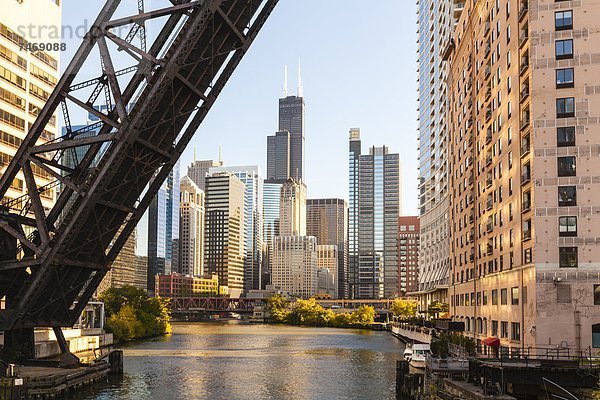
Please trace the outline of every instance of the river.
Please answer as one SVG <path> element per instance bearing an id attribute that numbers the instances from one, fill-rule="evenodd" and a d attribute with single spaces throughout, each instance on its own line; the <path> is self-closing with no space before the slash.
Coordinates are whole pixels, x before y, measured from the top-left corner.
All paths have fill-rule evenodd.
<path id="1" fill-rule="evenodd" d="M 146 341 L 133 343 L 123 347 L 125 373 L 122 379 L 113 378 L 71 398 L 79 400 L 200 399 L 220 400 L 253 399 L 378 399 L 395 399 L 395 361 L 402 358 L 404 345 L 387 332 L 360 330 L 243 324 L 232 322 L 228 323 L 196 323 L 174 324 L 172 334 Z"/>

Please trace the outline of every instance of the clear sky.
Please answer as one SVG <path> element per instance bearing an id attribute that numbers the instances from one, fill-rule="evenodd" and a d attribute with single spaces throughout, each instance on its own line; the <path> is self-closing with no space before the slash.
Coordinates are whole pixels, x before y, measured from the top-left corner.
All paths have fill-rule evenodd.
<path id="1" fill-rule="evenodd" d="M 258 164 L 266 175 L 266 137 L 277 130 L 278 99 L 282 94 L 284 64 L 289 66 L 289 91 L 295 94 L 297 85 L 297 64 L 300 59 L 306 106 L 306 179 L 309 197 L 348 197 L 348 132 L 351 127 L 360 127 L 364 151 L 371 145 L 388 145 L 391 152 L 400 152 L 403 168 L 403 215 L 414 215 L 417 211 L 417 179 L 416 6 L 414 1 L 398 0 L 281 0 L 242 62 L 232 77 L 181 159 L 182 177 L 193 157 L 193 146 L 197 149 L 198 159 L 218 159 L 218 145 L 222 145 L 224 162 L 227 166 Z M 80 25 L 84 17 L 93 20 L 103 0 L 63 0 L 63 25 Z M 62 60 L 63 67 L 78 44 L 79 40 L 70 42 Z"/>

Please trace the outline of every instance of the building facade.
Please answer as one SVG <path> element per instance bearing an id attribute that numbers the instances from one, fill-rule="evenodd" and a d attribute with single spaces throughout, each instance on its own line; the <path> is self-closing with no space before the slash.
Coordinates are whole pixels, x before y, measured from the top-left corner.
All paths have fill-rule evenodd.
<path id="1" fill-rule="evenodd" d="M 326 295 L 334 299 L 339 298 L 338 291 L 338 281 L 339 253 L 337 245 L 319 245 L 318 243 L 316 248 L 317 254 L 317 294 L 320 296 Z"/>
<path id="2" fill-rule="evenodd" d="M 262 216 L 263 200 L 262 179 L 260 175 L 260 170 L 258 166 L 254 165 L 251 166 L 216 167 L 209 170 L 209 174 L 223 171 L 232 173 L 245 184 L 244 218 L 245 226 L 245 237 L 244 246 L 245 250 L 244 263 L 244 278 L 245 292 L 261 289 L 262 273 L 262 249 L 263 227 Z"/>
<path id="3" fill-rule="evenodd" d="M 273 262 L 274 238 L 280 235 L 280 206 L 281 190 L 282 184 L 268 180 L 264 180 L 262 189 L 263 193 L 262 199 L 263 203 L 262 213 L 263 219 L 263 233 L 262 256 L 262 268 L 261 289 L 265 289 L 267 285 L 271 284 L 271 273 Z"/>
<path id="4" fill-rule="evenodd" d="M 290 169 L 291 165 L 290 156 L 290 152 L 291 140 L 289 131 L 280 131 L 273 135 L 267 137 L 267 179 L 274 182 L 283 182 L 290 178 Z"/>
<path id="5" fill-rule="evenodd" d="M 153 294 L 156 274 L 168 274 L 179 271 L 179 204 L 180 200 L 179 187 L 180 178 L 179 173 L 179 163 L 177 163 L 169 174 L 167 178 L 150 204 L 148 211 L 148 271 L 147 275 L 148 291 Z"/>
<path id="6" fill-rule="evenodd" d="M 223 161 L 203 160 L 195 160 L 188 166 L 187 174 L 198 187 L 202 190 L 206 191 L 205 184 L 205 179 L 209 172 L 210 168 L 221 167 L 223 166 Z"/>
<path id="7" fill-rule="evenodd" d="M 448 67 L 442 61 L 441 55 L 452 34 L 453 29 L 464 7 L 464 0 L 418 0 L 418 96 L 419 180 L 419 206 L 421 237 L 419 268 L 419 291 L 414 294 L 419 294 L 421 310 L 426 310 L 428 305 L 433 301 L 447 302 L 450 264 L 449 249 L 449 176 L 447 154 L 448 141 L 447 120 L 447 93 L 446 81 Z"/>
<path id="8" fill-rule="evenodd" d="M 274 259 L 272 273 L 272 285 L 279 287 L 283 292 L 288 292 L 292 295 L 304 298 L 308 298 L 317 294 L 317 263 L 316 238 L 308 236 L 276 236 L 274 242 Z"/>
<path id="9" fill-rule="evenodd" d="M 419 255 L 420 236 L 419 219 L 417 216 L 400 216 L 398 223 L 398 252 L 399 250 L 398 267 L 399 281 L 398 292 L 403 296 L 409 293 L 418 291 L 419 283 L 418 275 L 419 271 L 419 267 L 418 263 Z"/>
<path id="10" fill-rule="evenodd" d="M 226 172 L 218 172 L 206 177 L 205 228 L 205 239 L 204 268 L 206 274 L 219 276 L 219 285 L 228 287 L 231 297 L 239 297 L 244 289 L 244 248 L 245 232 L 244 215 L 245 185 L 233 174 Z"/>
<path id="11" fill-rule="evenodd" d="M 199 297 L 214 297 L 227 294 L 220 290 L 218 275 L 213 275 L 200 277 L 196 277 L 174 273 L 167 275 L 156 275 L 156 296 L 166 298 Z"/>
<path id="12" fill-rule="evenodd" d="M 336 294 L 339 298 L 348 298 L 348 247 L 347 243 L 348 237 L 348 203 L 342 199 L 307 199 L 307 235 L 316 237 L 318 246 L 327 245 L 332 246 L 336 246 L 336 250 L 338 259 L 335 274 L 337 287 Z"/>
<path id="13" fill-rule="evenodd" d="M 397 296 L 398 280 L 398 245 L 397 241 L 398 219 L 400 212 L 400 165 L 399 154 L 389 153 L 388 148 L 384 147 L 371 147 L 368 154 L 361 155 L 359 159 L 358 178 L 358 264 L 358 282 L 356 294 L 356 298 L 388 298 Z"/>
<path id="14" fill-rule="evenodd" d="M 45 26 L 61 26 L 61 6 L 59 1 L 34 0 L 26 2 L 11 1 L 3 3 L 0 18 L 0 172 L 3 172 L 8 165 L 58 82 L 60 49 L 44 51 L 29 51 L 25 48 L 28 42 L 56 43 L 60 47 L 60 38 L 51 37 L 50 30 L 38 31 L 32 27 Z M 4 200 L 9 207 L 20 211 L 24 205 L 20 197 L 27 193 L 27 189 L 24 178 L 20 172 L 15 178 Z M 55 139 L 59 133 L 56 113 L 47 124 L 38 142 L 42 144 Z M 39 186 L 47 185 L 55 180 L 53 176 L 35 165 L 31 167 Z M 56 198 L 56 190 L 52 188 L 40 193 L 43 206 L 47 209 L 51 208 Z"/>
<path id="15" fill-rule="evenodd" d="M 306 236 L 306 204 L 307 200 L 306 189 L 306 185 L 299 181 L 293 179 L 289 179 L 281 185 L 280 200 L 279 227 L 279 236 Z"/>
<path id="16" fill-rule="evenodd" d="M 360 129 L 352 128 L 349 134 L 349 197 L 348 222 L 348 297 L 353 298 L 358 298 L 359 268 L 359 253 L 358 244 L 359 240 L 358 231 L 359 203 L 359 161 L 362 147 L 360 136 Z"/>
<path id="17" fill-rule="evenodd" d="M 305 181 L 304 171 L 305 157 L 305 103 L 302 94 L 301 82 L 299 83 L 298 96 L 289 96 L 279 99 L 279 126 L 278 131 L 282 132 L 286 131 L 290 133 L 289 140 L 289 177 L 299 181 Z"/>
<path id="18" fill-rule="evenodd" d="M 179 273 L 192 276 L 200 276 L 204 274 L 204 241 L 205 219 L 205 192 L 195 184 L 190 177 L 184 176 L 180 182 L 180 264 Z"/>
<path id="19" fill-rule="evenodd" d="M 598 271 L 600 256 L 597 240 L 600 218 L 594 210 L 598 209 L 600 182 L 595 168 L 600 140 L 595 131 L 600 100 L 600 92 L 596 88 L 600 65 L 593 57 L 598 48 L 600 2 L 505 1 L 467 2 L 453 41 L 445 52 L 451 69 L 450 80 L 451 178 L 452 264 L 451 311 L 455 319 L 464 322 L 468 335 L 479 341 L 489 337 L 498 338 L 502 354 L 518 354 L 526 348 L 566 348 L 576 351 L 600 347 L 600 278 Z"/>

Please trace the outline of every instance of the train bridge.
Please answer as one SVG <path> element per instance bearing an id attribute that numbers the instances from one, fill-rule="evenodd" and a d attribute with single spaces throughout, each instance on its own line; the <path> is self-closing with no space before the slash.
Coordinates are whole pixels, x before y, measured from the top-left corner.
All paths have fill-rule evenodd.
<path id="1" fill-rule="evenodd" d="M 137 0 L 137 9 L 132 14 L 130 1 L 106 0 L 98 16 L 0 179 L 0 298 L 6 298 L 5 307 L 0 310 L 0 330 L 5 331 L 5 345 L 31 358 L 33 347 L 33 328 L 53 327 L 64 354 L 69 352 L 60 328 L 74 324 L 153 198 L 197 130 L 279 0 L 153 0 L 148 9 L 143 0 Z M 39 140 L 50 120 L 58 111 L 62 116 L 67 133 L 47 142 Z M 98 118 L 97 124 L 76 130 L 70 123 L 73 114 L 90 113 Z M 6 195 L 17 176 L 25 181 L 27 195 L 12 199 Z M 52 207 L 46 207 L 43 201 L 59 187 L 61 191 Z M 88 79 L 94 68 L 98 75 L 92 79 Z"/>

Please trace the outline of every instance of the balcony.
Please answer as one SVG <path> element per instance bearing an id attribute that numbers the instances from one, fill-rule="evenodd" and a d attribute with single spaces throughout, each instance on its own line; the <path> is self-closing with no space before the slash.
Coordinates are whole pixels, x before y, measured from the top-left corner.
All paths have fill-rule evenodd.
<path id="1" fill-rule="evenodd" d="M 486 80 L 491 74 L 491 67 L 490 65 L 486 65 L 484 77 Z"/>
<path id="2" fill-rule="evenodd" d="M 490 165 L 492 162 L 492 155 L 490 154 L 489 153 L 486 157 L 485 163 L 486 161 L 486 167 Z"/>
<path id="3" fill-rule="evenodd" d="M 521 149 L 521 158 L 525 157 L 526 155 L 530 153 L 530 142 L 529 135 L 522 140 Z"/>
<path id="4" fill-rule="evenodd" d="M 521 178 L 521 183 L 523 184 L 527 183 L 531 181 L 531 175 L 529 170 L 525 170 L 522 175 Z"/>
<path id="5" fill-rule="evenodd" d="M 524 200 L 522 204 L 522 213 L 524 213 L 531 210 L 531 204 L 530 200 Z"/>
<path id="6" fill-rule="evenodd" d="M 525 129 L 530 123 L 530 114 L 528 110 L 524 112 L 521 121 L 521 130 Z"/>
<path id="7" fill-rule="evenodd" d="M 485 94 L 485 101 L 488 101 L 491 97 L 492 94 L 491 85 L 487 85 L 487 88 Z"/>
<path id="8" fill-rule="evenodd" d="M 527 15 L 528 11 L 528 1 L 522 1 L 520 6 L 519 13 L 519 21 L 523 20 L 523 18 Z"/>
<path id="9" fill-rule="evenodd" d="M 486 232 L 489 233 L 493 231 L 493 224 L 490 222 L 489 221 L 486 225 Z M 489 245 L 488 246 L 489 248 Z"/>
<path id="10" fill-rule="evenodd" d="M 491 28 L 491 24 L 489 20 L 488 19 L 485 23 L 484 28 L 484 35 L 486 35 L 490 32 Z"/>
<path id="11" fill-rule="evenodd" d="M 491 120 L 492 116 L 492 111 L 491 107 L 488 107 L 486 110 L 486 115 L 485 113 L 486 121 L 487 122 L 489 122 Z"/>
<path id="12" fill-rule="evenodd" d="M 529 67 L 529 60 L 528 53 L 522 57 L 520 67 L 520 75 L 522 75 L 526 72 Z"/>
<path id="13" fill-rule="evenodd" d="M 490 199 L 489 198 L 486 204 L 486 211 L 488 211 L 492 209 L 493 205 L 493 201 Z"/>
<path id="14" fill-rule="evenodd" d="M 492 131 L 491 127 L 488 127 L 486 135 L 486 144 L 489 144 L 492 140 Z M 489 110 L 487 111 L 491 113 L 491 110 Z"/>
<path id="15" fill-rule="evenodd" d="M 522 102 L 529 97 L 530 92 L 529 91 L 529 85 L 527 84 L 522 86 L 524 87 L 523 88 L 520 93 L 520 101 Z"/>
<path id="16" fill-rule="evenodd" d="M 528 29 L 526 26 L 523 31 L 521 33 L 519 37 L 519 48 L 521 48 L 526 44 L 528 39 L 529 39 L 528 33 Z"/>

